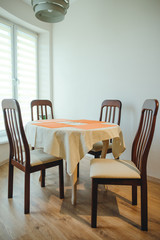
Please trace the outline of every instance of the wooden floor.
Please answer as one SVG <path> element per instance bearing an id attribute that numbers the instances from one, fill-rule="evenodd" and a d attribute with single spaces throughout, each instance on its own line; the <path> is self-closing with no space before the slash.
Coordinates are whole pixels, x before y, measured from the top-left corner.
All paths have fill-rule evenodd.
<path id="1" fill-rule="evenodd" d="M 77 206 L 71 206 L 71 187 L 69 178 L 65 173 L 65 200 L 59 200 L 58 181 L 58 169 L 54 167 L 54 168 L 47 170 L 46 183 L 46 188 L 41 188 L 38 180 L 39 176 L 39 172 L 31 175 L 31 211 L 29 215 L 24 215 L 24 203 L 23 198 L 24 194 L 24 176 L 22 172 L 16 169 L 15 168 L 14 183 L 14 195 L 13 199 L 8 200 L 7 195 L 7 186 L 8 182 L 7 178 L 8 174 L 8 163 L 0 167 L 0 240 L 20 239 L 25 240 L 35 239 L 40 240 L 62 240 L 66 239 L 77 240 L 81 240 L 120 239 L 147 240 L 160 239 L 160 184 L 158 183 L 148 182 L 149 216 L 149 229 L 147 233 L 140 230 L 140 195 L 138 189 L 138 206 L 131 206 L 131 188 L 124 186 L 110 186 L 106 192 L 102 186 L 99 188 L 98 205 L 98 225 L 96 229 L 92 229 L 90 226 L 91 202 L 91 180 L 89 176 L 89 159 L 81 160 L 80 169 L 80 178 L 78 183 L 77 200 Z"/>

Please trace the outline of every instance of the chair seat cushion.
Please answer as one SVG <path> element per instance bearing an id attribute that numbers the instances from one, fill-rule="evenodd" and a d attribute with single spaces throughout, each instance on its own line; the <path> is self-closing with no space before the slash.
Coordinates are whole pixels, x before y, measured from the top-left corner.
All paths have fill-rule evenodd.
<path id="1" fill-rule="evenodd" d="M 30 151 L 30 165 L 32 166 L 39 165 L 47 163 L 52 162 L 59 160 L 61 160 L 61 158 L 55 157 L 46 153 L 44 153 L 42 149 L 37 149 Z"/>
<path id="2" fill-rule="evenodd" d="M 129 178 L 139 179 L 141 178 L 140 173 L 140 172 L 133 162 L 128 160 L 124 160 L 106 159 L 99 158 L 95 159 L 92 159 L 90 165 L 90 177 L 93 178 L 116 178 L 131 179 Z"/>
<path id="3" fill-rule="evenodd" d="M 94 152 L 102 151 L 103 146 L 103 142 L 101 141 L 99 142 L 98 142 L 94 144 L 93 143 L 93 147 L 91 151 L 96 151 Z M 108 149 L 112 149 L 112 143 L 109 143 Z"/>

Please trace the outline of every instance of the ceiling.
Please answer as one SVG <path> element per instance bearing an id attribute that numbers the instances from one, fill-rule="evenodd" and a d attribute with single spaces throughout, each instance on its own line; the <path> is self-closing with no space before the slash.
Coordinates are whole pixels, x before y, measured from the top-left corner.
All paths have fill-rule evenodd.
<path id="1" fill-rule="evenodd" d="M 31 5 L 31 0 L 21 0 L 24 2 L 30 5 Z"/>

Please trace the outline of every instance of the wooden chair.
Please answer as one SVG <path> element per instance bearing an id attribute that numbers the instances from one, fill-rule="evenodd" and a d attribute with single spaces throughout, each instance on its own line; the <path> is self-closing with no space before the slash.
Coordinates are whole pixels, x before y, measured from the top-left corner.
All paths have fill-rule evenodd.
<path id="1" fill-rule="evenodd" d="M 48 119 L 50 117 L 52 119 L 54 119 L 53 112 L 52 102 L 50 100 L 46 100 L 36 99 L 31 102 L 31 120 L 33 121 L 37 120 Z M 45 174 L 46 176 L 45 170 L 42 170 L 40 176 L 39 181 L 46 181 L 45 180 Z M 36 115 L 34 118 L 34 109 L 36 111 Z M 32 150 L 34 149 L 32 146 Z M 43 177 L 43 180 L 42 179 Z"/>
<path id="2" fill-rule="evenodd" d="M 36 99 L 31 102 L 31 117 L 32 121 L 37 120 L 44 119 L 48 119 L 50 115 L 51 119 L 54 119 L 53 112 L 52 102 L 49 100 L 42 100 Z M 37 118 L 34 118 L 34 108 L 36 108 L 36 114 Z"/>
<path id="3" fill-rule="evenodd" d="M 133 142 L 132 149 L 132 157 L 131 161 L 120 160 L 108 159 L 95 159 L 91 160 L 90 175 L 92 179 L 92 199 L 91 222 L 91 227 L 96 228 L 97 222 L 97 192 L 98 184 L 125 185 L 132 185 L 132 205 L 137 205 L 137 186 L 141 187 L 141 230 L 148 230 L 147 198 L 147 178 L 146 173 L 147 169 L 147 161 L 148 155 L 152 141 L 155 128 L 156 118 L 158 110 L 159 104 L 157 100 L 146 100 L 143 105 L 141 115 L 140 121 L 137 133 Z"/>
<path id="4" fill-rule="evenodd" d="M 105 100 L 102 102 L 100 116 L 99 121 L 104 121 L 118 124 L 119 126 L 120 124 L 121 116 L 121 112 L 122 104 L 120 100 Z M 103 146 L 103 144 L 102 142 L 98 142 L 93 145 L 93 148 L 90 152 L 89 150 L 89 154 L 91 154 L 95 156 L 95 158 L 99 158 L 101 154 Z M 112 141 L 110 141 L 107 153 L 112 153 Z"/>
<path id="5" fill-rule="evenodd" d="M 118 124 L 119 126 L 120 124 L 121 116 L 121 112 L 122 104 L 120 100 L 104 100 L 102 103 L 101 108 L 99 121 L 104 121 Z M 94 155 L 95 158 L 99 158 L 101 154 L 103 146 L 103 142 L 101 141 L 94 144 L 92 149 L 88 152 L 89 154 Z M 110 140 L 108 148 L 107 153 L 112 153 L 112 140 Z M 77 177 L 79 177 L 79 166 L 80 164 L 78 162 L 77 167 Z"/>
<path id="6" fill-rule="evenodd" d="M 10 147 L 9 166 L 8 194 L 8 198 L 13 198 L 13 171 L 14 167 L 16 167 L 25 173 L 25 180 L 24 203 L 24 213 L 26 214 L 30 212 L 30 174 L 34 172 L 42 170 L 43 176 L 46 168 L 54 167 L 55 166 L 59 166 L 59 175 L 60 195 L 60 199 L 64 198 L 63 165 L 63 160 L 45 153 L 40 149 L 35 149 L 37 150 L 30 151 L 29 147 L 24 130 L 22 120 L 20 108 L 19 104 L 16 100 L 12 99 L 4 99 L 2 102 L 2 106 L 4 115 L 4 119 L 6 130 L 8 137 Z M 41 187 L 45 186 L 44 176 L 41 182 Z"/>

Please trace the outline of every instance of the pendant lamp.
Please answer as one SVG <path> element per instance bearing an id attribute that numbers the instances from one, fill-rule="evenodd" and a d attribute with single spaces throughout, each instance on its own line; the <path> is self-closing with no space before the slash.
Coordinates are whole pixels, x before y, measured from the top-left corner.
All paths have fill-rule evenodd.
<path id="1" fill-rule="evenodd" d="M 59 22 L 63 20 L 67 12 L 67 10 L 69 7 L 69 0 L 31 0 L 31 1 L 35 15 L 38 19 L 42 21 L 51 23 L 55 23 Z"/>

